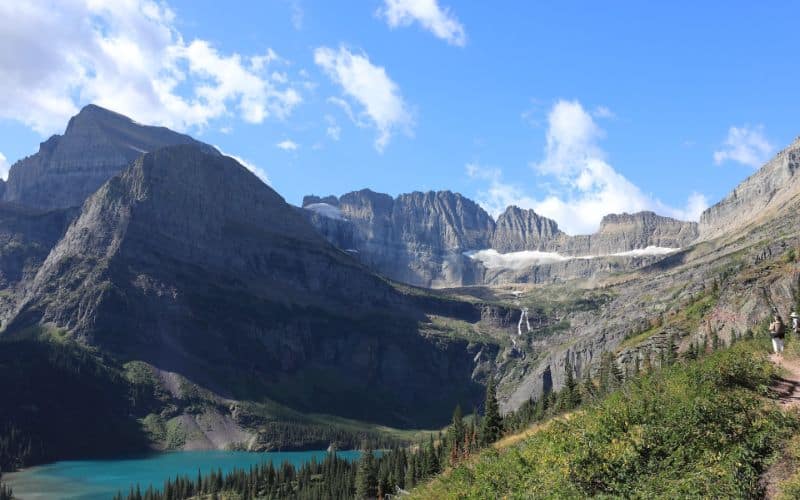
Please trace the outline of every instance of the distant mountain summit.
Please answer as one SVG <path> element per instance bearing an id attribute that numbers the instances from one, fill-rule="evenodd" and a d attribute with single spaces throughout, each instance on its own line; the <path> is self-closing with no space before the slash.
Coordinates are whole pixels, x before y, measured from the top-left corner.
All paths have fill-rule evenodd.
<path id="1" fill-rule="evenodd" d="M 783 209 L 787 206 L 789 201 L 800 193 L 800 136 L 793 143 L 779 153 L 757 171 L 741 183 L 725 198 L 709 208 L 701 215 L 699 229 L 701 237 L 707 240 L 741 229 L 749 224 L 757 223 Z"/>
<path id="2" fill-rule="evenodd" d="M 168 145 L 193 144 L 210 153 L 217 153 L 213 148 L 190 137 L 170 130 L 166 128 L 142 125 L 122 115 L 95 105 L 88 105 L 71 119 L 63 135 L 54 135 L 41 144 L 38 152 L 15 163 L 11 167 L 2 197 L 3 201 L 40 209 L 66 208 L 78 206 L 105 182 L 142 154 Z"/>
<path id="3" fill-rule="evenodd" d="M 303 203 L 308 217 L 326 239 L 336 246 L 351 253 L 374 271 L 401 282 L 428 287 L 440 287 L 515 282 L 563 280 L 590 277 L 600 270 L 609 270 L 606 264 L 588 260 L 577 266 L 560 265 L 545 272 L 516 272 L 524 269 L 519 260 L 511 256 L 515 272 L 504 272 L 468 255 L 485 250 L 506 254 L 522 252 L 549 252 L 561 257 L 613 257 L 617 260 L 626 259 L 623 269 L 644 265 L 664 255 L 663 250 L 686 247 L 698 238 L 697 223 L 681 221 L 649 212 L 630 214 L 611 214 L 604 217 L 597 233 L 589 235 L 568 235 L 559 229 L 557 222 L 528 209 L 511 206 L 495 220 L 479 205 L 463 195 L 446 191 L 402 194 L 395 198 L 368 190 L 361 190 L 340 196 L 305 196 Z M 630 257 L 616 255 L 656 246 L 659 251 L 651 255 L 646 252 Z M 495 268 L 490 274 L 486 272 L 489 267 Z"/>

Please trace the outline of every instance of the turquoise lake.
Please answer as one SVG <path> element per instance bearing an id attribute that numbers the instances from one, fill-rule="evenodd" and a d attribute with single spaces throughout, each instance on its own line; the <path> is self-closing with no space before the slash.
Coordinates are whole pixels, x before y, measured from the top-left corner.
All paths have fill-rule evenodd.
<path id="1" fill-rule="evenodd" d="M 315 458 L 320 461 L 326 457 L 327 451 L 277 452 L 259 453 L 220 451 L 188 451 L 155 454 L 143 457 L 109 460 L 64 461 L 30 468 L 14 473 L 4 474 L 3 478 L 13 489 L 15 497 L 24 500 L 56 499 L 85 500 L 109 500 L 119 491 L 127 493 L 131 485 L 138 483 L 143 491 L 150 485 L 160 489 L 166 479 L 185 474 L 194 479 L 199 471 L 204 474 L 221 468 L 225 472 L 235 469 L 247 469 L 253 465 L 271 462 L 277 466 L 286 461 L 298 466 Z M 341 451 L 336 455 L 352 460 L 359 458 L 359 451 Z"/>

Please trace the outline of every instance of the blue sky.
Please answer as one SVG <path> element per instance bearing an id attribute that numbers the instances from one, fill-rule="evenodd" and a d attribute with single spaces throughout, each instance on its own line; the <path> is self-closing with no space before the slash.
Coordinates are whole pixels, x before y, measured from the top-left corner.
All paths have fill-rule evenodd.
<path id="1" fill-rule="evenodd" d="M 709 2 L 569 2 L 466 2 L 454 0 L 373 0 L 341 2 L 285 0 L 219 3 L 211 1 L 67 0 L 60 2 L 3 3 L 0 15 L 9 21 L 0 30 L 0 61 L 0 168 L 34 152 L 47 135 L 62 132 L 68 117 L 89 101 L 123 112 L 140 122 L 162 124 L 187 132 L 246 161 L 291 203 L 299 204 L 304 194 L 338 194 L 365 187 L 394 194 L 416 190 L 449 189 L 477 199 L 493 214 L 511 202 L 555 218 L 569 233 L 592 231 L 605 212 L 647 209 L 693 219 L 705 205 L 719 200 L 761 163 L 800 134 L 796 23 L 800 16 L 800 4 L 792 2 L 726 2 L 724 8 Z"/>

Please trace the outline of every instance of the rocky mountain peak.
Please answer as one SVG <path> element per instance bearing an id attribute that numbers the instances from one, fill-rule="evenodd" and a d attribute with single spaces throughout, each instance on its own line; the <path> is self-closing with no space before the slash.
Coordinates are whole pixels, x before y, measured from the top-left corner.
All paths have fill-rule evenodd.
<path id="1" fill-rule="evenodd" d="M 779 152 L 761 168 L 741 183 L 727 196 L 719 202 L 705 210 L 701 216 L 699 226 L 700 237 L 706 240 L 739 230 L 749 224 L 756 223 L 764 218 L 773 216 L 786 207 L 789 201 L 800 193 L 800 176 L 797 175 L 800 170 L 800 136 L 791 145 Z"/>
<path id="2" fill-rule="evenodd" d="M 558 227 L 557 223 L 551 219 L 539 215 L 531 209 L 522 209 L 516 206 L 510 206 L 498 217 L 495 230 L 491 238 L 491 247 L 501 253 L 529 250 L 544 250 L 551 241 L 563 234 Z"/>
<path id="3" fill-rule="evenodd" d="M 80 206 L 89 195 L 140 155 L 168 145 L 181 144 L 193 144 L 212 154 L 217 153 L 215 149 L 188 136 L 174 132 L 166 128 L 141 125 L 122 115 L 95 105 L 88 105 L 70 120 L 64 135 L 54 135 L 40 145 L 39 152 L 15 163 L 10 170 L 3 200 L 35 208 L 50 209 Z"/>
<path id="4" fill-rule="evenodd" d="M 337 197 L 333 195 L 330 195 L 322 197 L 315 195 L 308 195 L 304 196 L 301 207 L 306 207 L 312 205 L 323 203 L 334 207 L 338 207 L 339 201 Z"/>

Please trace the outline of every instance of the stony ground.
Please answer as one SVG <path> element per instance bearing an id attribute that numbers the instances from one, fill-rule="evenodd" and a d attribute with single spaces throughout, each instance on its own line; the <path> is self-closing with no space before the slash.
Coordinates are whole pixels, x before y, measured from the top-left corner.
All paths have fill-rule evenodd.
<path id="1" fill-rule="evenodd" d="M 775 382 L 772 388 L 776 394 L 781 405 L 784 409 L 797 411 L 800 406 L 800 359 L 794 357 L 780 356 L 774 354 L 770 356 L 770 360 L 782 369 L 783 374 Z M 784 455 L 773 464 L 766 472 L 763 477 L 765 499 L 778 498 L 779 484 L 791 476 L 795 471 L 795 461 Z"/>

